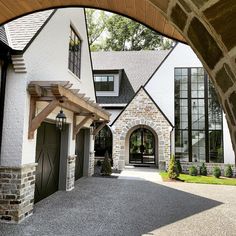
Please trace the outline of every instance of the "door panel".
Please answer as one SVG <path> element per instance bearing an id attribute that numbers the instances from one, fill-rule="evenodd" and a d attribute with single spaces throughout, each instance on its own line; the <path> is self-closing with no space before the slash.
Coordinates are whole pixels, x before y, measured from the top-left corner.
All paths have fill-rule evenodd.
<path id="1" fill-rule="evenodd" d="M 38 129 L 37 133 L 36 154 L 36 161 L 38 165 L 36 169 L 35 197 L 35 203 L 50 195 L 58 190 L 59 174 L 60 150 L 60 131 L 56 129 L 56 125 L 44 122 L 43 122 Z"/>
<path id="2" fill-rule="evenodd" d="M 77 180 L 83 176 L 84 152 L 84 148 L 85 130 L 83 129 L 81 129 L 77 135 L 76 138 L 76 150 L 75 152 L 76 156 L 75 173 L 75 180 Z"/>
<path id="3" fill-rule="evenodd" d="M 130 152 L 129 156 L 130 160 L 130 163 L 137 164 L 154 164 L 155 162 L 155 138 L 153 134 L 147 129 L 143 128 L 139 128 L 134 131 L 133 132 L 130 137 Z"/>

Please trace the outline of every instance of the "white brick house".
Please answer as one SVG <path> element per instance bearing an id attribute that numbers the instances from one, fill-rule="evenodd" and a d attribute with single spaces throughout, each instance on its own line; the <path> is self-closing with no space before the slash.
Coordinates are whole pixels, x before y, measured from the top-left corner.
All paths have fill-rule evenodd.
<path id="1" fill-rule="evenodd" d="M 73 190 L 75 180 L 82 176 L 89 176 L 93 174 L 94 155 L 93 134 L 96 130 L 91 130 L 90 125 L 94 122 L 107 122 L 110 114 L 96 104 L 89 48 L 88 44 L 87 31 L 84 14 L 84 9 L 74 8 L 66 8 L 68 9 L 50 10 L 29 15 L 13 21 L 0 28 L 1 51 L 6 47 L 12 59 L 6 71 L 5 104 L 2 135 L 0 166 L 0 179 L 2 192 L 0 196 L 0 221 L 19 222 L 32 213 L 34 203 L 48 196 L 58 190 Z M 61 109 L 66 116 L 66 124 L 62 132 L 56 128 L 55 119 Z"/>

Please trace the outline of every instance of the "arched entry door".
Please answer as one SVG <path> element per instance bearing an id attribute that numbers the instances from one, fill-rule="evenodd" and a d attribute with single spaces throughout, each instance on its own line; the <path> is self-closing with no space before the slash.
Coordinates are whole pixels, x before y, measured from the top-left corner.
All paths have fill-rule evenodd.
<path id="1" fill-rule="evenodd" d="M 139 128 L 132 132 L 132 133 L 130 137 L 129 144 L 129 162 L 133 164 L 155 164 L 155 138 L 153 134 L 150 130 L 143 128 Z"/>

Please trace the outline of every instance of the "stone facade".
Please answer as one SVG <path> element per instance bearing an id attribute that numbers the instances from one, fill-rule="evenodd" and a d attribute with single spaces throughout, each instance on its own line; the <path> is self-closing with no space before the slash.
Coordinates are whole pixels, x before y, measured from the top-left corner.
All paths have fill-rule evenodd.
<path id="1" fill-rule="evenodd" d="M 75 177 L 75 167 L 76 155 L 72 155 L 74 156 L 69 156 L 67 159 L 67 172 L 66 187 L 66 191 L 70 191 L 70 190 L 74 189 Z"/>
<path id="2" fill-rule="evenodd" d="M 210 175 L 212 175 L 214 166 L 215 167 L 219 167 L 221 170 L 221 175 L 224 176 L 224 171 L 228 164 L 220 163 L 204 163 L 207 169 L 207 173 Z M 188 174 L 189 172 L 189 168 L 192 166 L 198 167 L 197 168 L 199 172 L 199 169 L 202 164 L 202 162 L 181 162 L 182 172 Z M 230 164 L 231 167 L 233 171 L 233 176 L 236 177 L 236 166 L 232 164 Z M 166 172 L 168 169 L 168 162 L 169 164 L 168 160 L 165 164 L 166 167 L 165 168 Z"/>
<path id="3" fill-rule="evenodd" d="M 89 163 L 88 172 L 88 176 L 92 176 L 94 173 L 94 169 L 95 155 L 94 151 L 90 151 L 89 156 Z"/>
<path id="4" fill-rule="evenodd" d="M 165 160 L 169 160 L 170 154 L 170 132 L 172 128 L 171 124 L 170 124 L 154 102 L 142 86 L 141 89 L 137 92 L 135 96 L 113 124 L 112 126 L 113 130 L 113 154 L 114 168 L 117 169 L 122 170 L 125 164 L 128 164 L 129 154 L 129 138 L 132 131 L 141 126 L 143 126 L 148 129 L 154 134 L 156 141 L 156 163 Z"/>
<path id="5" fill-rule="evenodd" d="M 227 165 L 228 164 L 218 163 L 205 163 L 205 165 L 207 168 L 208 174 L 212 174 L 214 166 L 215 167 L 219 167 L 221 170 L 221 175 L 224 175 L 224 171 Z M 181 162 L 181 165 L 183 173 L 188 173 L 188 169 L 192 166 L 196 166 L 198 169 L 199 171 L 199 167 L 203 164 L 199 162 Z M 233 172 L 233 176 L 236 177 L 236 169 L 235 165 L 231 165 Z"/>
<path id="6" fill-rule="evenodd" d="M 18 223 L 33 213 L 34 196 L 35 184 L 35 175 L 36 163 L 24 165 L 20 167 L 8 167 L 0 166 L 0 190 L 1 188 L 0 197 L 0 221 L 14 223 Z"/>

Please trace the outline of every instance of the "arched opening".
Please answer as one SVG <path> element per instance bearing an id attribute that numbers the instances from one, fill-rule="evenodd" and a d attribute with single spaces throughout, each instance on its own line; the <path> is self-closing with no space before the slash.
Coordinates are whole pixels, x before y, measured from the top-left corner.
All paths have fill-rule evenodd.
<path id="1" fill-rule="evenodd" d="M 98 157 L 104 157 L 106 151 L 108 151 L 109 155 L 112 156 L 112 148 L 113 140 L 112 133 L 109 127 L 107 125 L 101 129 L 95 137 L 95 156 Z"/>
<path id="2" fill-rule="evenodd" d="M 122 1 L 116 0 L 107 1 L 99 0 L 84 1 L 80 0 L 36 1 L 33 3 L 30 1 L 23 1 L 17 0 L 12 3 L 6 0 L 1 0 L 0 21 L 0 25 L 16 18 L 34 12 L 46 9 L 51 9 L 57 7 L 89 7 L 107 10 L 124 15 L 136 20 L 165 35 L 183 42 L 187 42 L 193 49 L 201 61 L 208 72 L 214 84 L 224 110 L 226 114 L 231 136 L 231 140 L 235 151 L 236 143 L 236 95 L 235 80 L 236 76 L 235 61 L 236 56 L 235 47 L 236 43 L 235 30 L 235 20 L 236 4 L 231 1 L 195 1 L 165 0 L 167 1 L 147 0 L 134 1 L 126 0 Z"/>
<path id="3" fill-rule="evenodd" d="M 154 134 L 148 129 L 143 127 L 139 127 L 132 132 L 129 139 L 129 163 L 132 164 L 154 164 L 156 163 L 155 152 L 156 145 Z"/>

